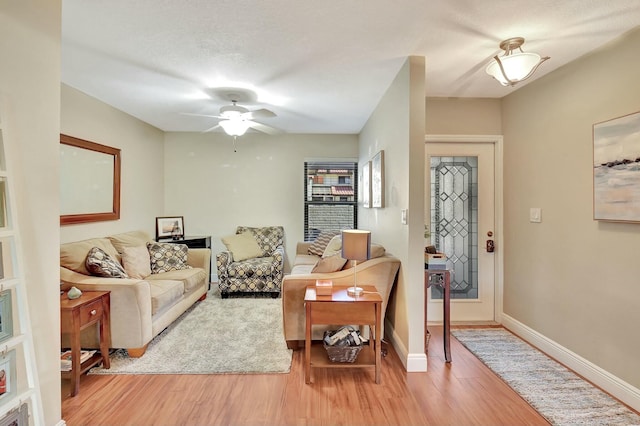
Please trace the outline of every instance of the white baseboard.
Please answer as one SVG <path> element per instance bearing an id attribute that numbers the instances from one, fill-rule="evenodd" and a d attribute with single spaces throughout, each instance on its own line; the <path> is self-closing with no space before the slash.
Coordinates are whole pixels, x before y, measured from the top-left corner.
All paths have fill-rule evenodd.
<path id="1" fill-rule="evenodd" d="M 502 314 L 502 325 L 524 340 L 528 342 L 539 349 L 607 392 L 624 403 L 636 410 L 640 412 L 640 390 L 587 360 L 582 357 L 523 324 L 506 314 Z"/>
<path id="2" fill-rule="evenodd" d="M 390 322 L 385 321 L 385 327 L 386 333 L 407 372 L 426 372 L 428 367 L 426 354 L 422 353 L 417 353 L 413 354 L 409 353 L 407 349 L 397 334 Z"/>

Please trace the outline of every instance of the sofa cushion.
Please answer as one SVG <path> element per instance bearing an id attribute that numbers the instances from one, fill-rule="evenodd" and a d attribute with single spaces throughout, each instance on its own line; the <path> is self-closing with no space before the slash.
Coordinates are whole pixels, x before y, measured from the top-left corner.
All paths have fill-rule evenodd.
<path id="1" fill-rule="evenodd" d="M 328 244 L 333 237 L 340 234 L 340 230 L 332 230 L 328 231 L 322 231 L 309 247 L 308 253 L 313 255 L 322 256 Z"/>
<path id="2" fill-rule="evenodd" d="M 322 273 L 335 272 L 341 270 L 347 261 L 348 260 L 343 258 L 338 254 L 335 255 L 321 258 L 313 268 L 311 271 L 313 273 Z"/>
<path id="3" fill-rule="evenodd" d="M 103 250 L 98 247 L 92 247 L 88 253 L 85 261 L 87 270 L 93 275 L 108 278 L 129 278 L 123 267 Z"/>
<path id="4" fill-rule="evenodd" d="M 74 271 L 81 274 L 88 275 L 92 274 L 86 269 L 86 259 L 89 252 L 93 247 L 99 247 L 113 259 L 119 261 L 120 257 L 115 248 L 107 238 L 94 238 L 80 241 L 61 244 L 60 249 L 60 266 Z"/>
<path id="5" fill-rule="evenodd" d="M 273 275 L 274 271 L 274 257 L 263 257 L 261 258 L 254 258 L 239 262 L 232 262 L 228 268 L 228 273 L 229 277 L 237 277 L 268 276 Z"/>
<path id="6" fill-rule="evenodd" d="M 192 268 L 187 263 L 187 259 L 188 249 L 187 245 L 181 244 L 151 242 L 146 243 L 150 254 L 151 273 L 156 274 L 169 271 L 187 269 Z"/>
<path id="7" fill-rule="evenodd" d="M 238 262 L 249 259 L 261 257 L 263 254 L 262 250 L 251 232 L 245 232 L 243 233 L 237 234 L 225 237 L 221 239 L 229 251 L 232 253 L 234 262 Z"/>
<path id="8" fill-rule="evenodd" d="M 184 293 L 184 286 L 181 281 L 167 280 L 148 280 L 150 288 L 152 309 L 152 316 L 165 309 L 174 305 L 177 301 L 181 299 Z"/>
<path id="9" fill-rule="evenodd" d="M 208 283 L 208 278 L 204 269 L 200 268 L 190 268 L 192 269 L 177 270 L 154 274 L 149 275 L 146 279 L 147 282 L 166 280 L 181 281 L 184 287 L 184 291 L 188 292 L 197 287 L 203 282 Z"/>
<path id="10" fill-rule="evenodd" d="M 342 235 L 335 235 L 330 241 L 327 245 L 322 255 L 323 258 L 330 257 L 336 255 L 341 255 L 342 247 Z"/>
<path id="11" fill-rule="evenodd" d="M 141 245 L 139 246 L 123 247 L 122 249 L 121 256 L 124 269 L 130 278 L 143 279 L 151 274 L 150 259 L 150 255 L 146 245 Z"/>
<path id="12" fill-rule="evenodd" d="M 132 231 L 124 233 L 112 235 L 107 237 L 112 244 L 119 253 L 123 253 L 125 247 L 146 246 L 147 242 L 151 241 L 151 239 L 147 233 L 143 231 Z"/>
<path id="13" fill-rule="evenodd" d="M 300 264 L 292 267 L 290 275 L 303 275 L 310 274 L 313 269 L 315 266 L 315 264 Z"/>
<path id="14" fill-rule="evenodd" d="M 294 265 L 310 265 L 313 267 L 318 262 L 319 258 L 318 256 L 305 254 L 299 254 L 295 256 Z"/>

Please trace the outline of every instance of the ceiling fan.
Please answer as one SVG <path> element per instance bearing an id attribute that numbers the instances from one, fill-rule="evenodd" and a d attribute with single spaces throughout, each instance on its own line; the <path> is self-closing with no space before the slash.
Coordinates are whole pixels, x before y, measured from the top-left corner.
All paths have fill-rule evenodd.
<path id="1" fill-rule="evenodd" d="M 276 114 L 270 110 L 264 108 L 253 110 L 249 110 L 248 108 L 238 105 L 238 100 L 230 96 L 231 105 L 226 105 L 220 108 L 220 113 L 217 115 L 213 115 L 189 113 L 182 113 L 187 115 L 216 118 L 220 119 L 217 124 L 203 131 L 204 132 L 209 132 L 221 127 L 228 135 L 236 137 L 241 136 L 250 128 L 271 135 L 282 133 L 279 129 L 257 122 L 255 119 L 259 119 L 276 117 Z"/>

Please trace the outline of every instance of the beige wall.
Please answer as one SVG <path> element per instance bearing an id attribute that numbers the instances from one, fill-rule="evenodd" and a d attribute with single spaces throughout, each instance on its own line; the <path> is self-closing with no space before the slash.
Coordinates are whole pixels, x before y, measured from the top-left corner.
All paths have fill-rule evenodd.
<path id="1" fill-rule="evenodd" d="M 3 139 L 15 190 L 11 197 L 16 206 L 24 260 L 23 264 L 30 318 L 33 332 L 36 359 L 44 411 L 44 425 L 56 424 L 61 418 L 59 357 L 59 250 L 58 151 L 60 112 L 59 108 L 61 0 L 27 0 L 19 2 L 2 0 L 0 4 L 0 101 L 2 105 Z"/>
<path id="2" fill-rule="evenodd" d="M 385 160 L 385 208 L 377 209 L 359 208 L 359 228 L 372 230 L 372 240 L 382 242 L 387 249 L 402 261 L 395 293 L 389 306 L 388 317 L 401 351 L 401 356 L 407 368 L 414 371 L 425 368 L 424 349 L 423 259 L 424 175 L 424 143 L 425 113 L 424 90 L 425 72 L 424 57 L 409 57 L 362 130 L 360 136 L 360 165 L 369 160 L 380 150 L 384 150 Z M 401 210 L 408 210 L 408 225 L 401 224 Z"/>
<path id="3" fill-rule="evenodd" d="M 502 135 L 502 120 L 501 99 L 487 98 L 426 98 L 426 133 L 430 135 Z"/>
<path id="4" fill-rule="evenodd" d="M 308 135 L 286 134 L 276 136 L 254 133 L 248 133 L 237 139 L 237 153 L 233 149 L 233 138 L 221 133 L 189 133 L 174 132 L 166 134 L 164 167 L 165 185 L 165 215 L 183 215 L 187 235 L 212 235 L 212 256 L 225 248 L 219 238 L 235 233 L 237 225 L 258 226 L 283 225 L 285 230 L 286 269 L 290 270 L 290 262 L 295 256 L 296 243 L 303 240 L 304 214 L 303 206 L 304 182 L 304 159 L 339 158 L 355 159 L 358 155 L 358 143 L 356 135 Z"/>
<path id="5" fill-rule="evenodd" d="M 505 182 L 505 244 L 504 313 L 638 388 L 640 384 L 638 325 L 640 321 L 640 263 L 638 259 L 640 224 L 608 223 L 593 220 L 592 171 L 593 151 L 592 124 L 640 110 L 640 58 L 640 30 L 636 29 L 626 37 L 598 52 L 582 58 L 526 86 L 503 99 Z M 542 223 L 530 223 L 528 219 L 530 207 L 542 208 Z"/>
<path id="6" fill-rule="evenodd" d="M 155 216 L 163 216 L 164 172 L 164 132 L 77 90 L 69 86 L 61 84 L 61 133 L 109 146 L 121 149 L 121 215 L 119 220 L 72 225 L 67 225 L 60 227 L 61 242 L 73 241 L 133 230 L 143 230 L 148 232 L 151 236 L 155 236 Z"/>

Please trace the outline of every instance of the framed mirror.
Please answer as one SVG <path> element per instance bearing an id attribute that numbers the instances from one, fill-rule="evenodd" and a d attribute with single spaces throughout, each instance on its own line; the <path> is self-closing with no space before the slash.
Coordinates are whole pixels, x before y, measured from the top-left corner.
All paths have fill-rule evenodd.
<path id="1" fill-rule="evenodd" d="M 60 143 L 60 224 L 63 225 L 102 221 L 116 220 L 120 218 L 120 182 L 121 166 L 120 149 L 115 148 L 61 134 Z"/>

